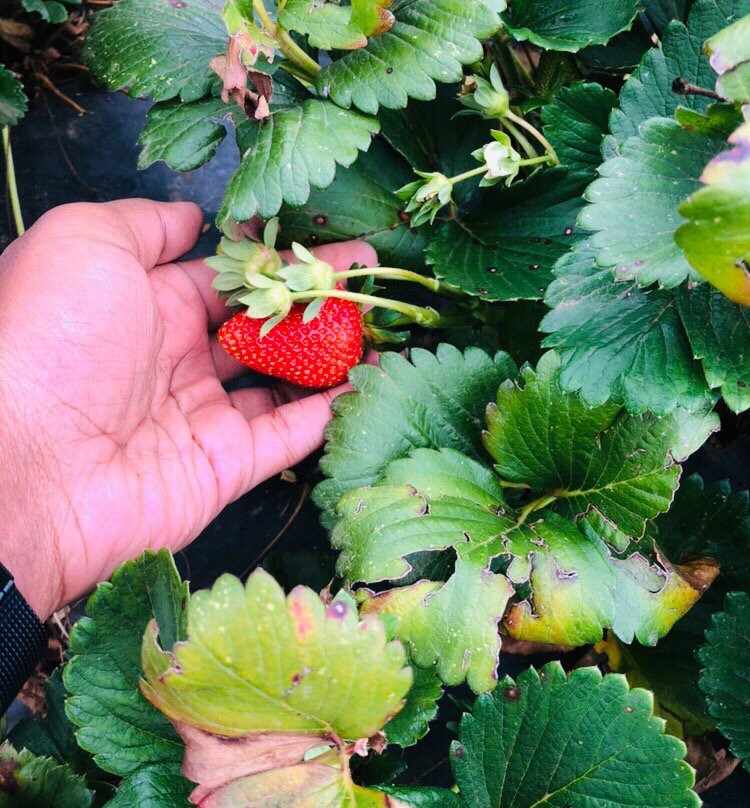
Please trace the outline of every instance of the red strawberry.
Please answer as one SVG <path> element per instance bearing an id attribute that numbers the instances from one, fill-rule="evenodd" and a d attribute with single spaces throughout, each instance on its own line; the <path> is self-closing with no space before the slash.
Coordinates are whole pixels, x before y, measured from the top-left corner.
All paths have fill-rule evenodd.
<path id="1" fill-rule="evenodd" d="M 265 320 L 249 317 L 243 313 L 237 314 L 223 325 L 218 334 L 218 340 L 228 354 L 243 364 L 255 370 L 305 387 L 328 388 L 344 382 L 349 369 L 360 361 L 363 349 L 363 326 L 360 310 L 352 301 L 326 299 L 317 317 L 305 324 L 302 317 L 307 304 L 295 304 L 288 315 L 265 336 L 258 335 Z"/>

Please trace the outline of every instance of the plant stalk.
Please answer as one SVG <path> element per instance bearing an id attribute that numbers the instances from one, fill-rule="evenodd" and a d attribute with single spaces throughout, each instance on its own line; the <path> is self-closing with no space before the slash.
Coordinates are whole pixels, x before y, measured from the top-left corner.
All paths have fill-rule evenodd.
<path id="1" fill-rule="evenodd" d="M 435 310 L 410 304 L 400 301 L 369 295 L 341 290 L 309 290 L 311 291 L 292 293 L 291 298 L 296 302 L 306 302 L 318 298 L 332 298 L 351 301 L 363 305 L 385 308 L 401 313 L 417 324 L 427 327 L 441 327 L 444 323 L 443 317 Z"/>
<path id="2" fill-rule="evenodd" d="M 520 130 L 510 121 L 500 117 L 499 121 L 501 125 L 512 135 L 521 146 L 528 158 L 533 158 L 538 156 L 538 153 L 530 142 Z"/>
<path id="3" fill-rule="evenodd" d="M 9 201 L 16 231 L 19 237 L 24 234 L 26 230 L 23 219 L 14 166 L 12 150 L 10 140 L 10 130 L 7 126 L 2 128 L 2 140 L 6 166 L 6 176 L 7 180 Z"/>
<path id="4" fill-rule="evenodd" d="M 525 129 L 543 146 L 552 159 L 555 165 L 560 165 L 560 161 L 556 152 L 549 141 L 533 125 L 529 123 L 522 117 L 509 110 L 506 114 L 505 117 L 519 126 Z"/>
<path id="5" fill-rule="evenodd" d="M 436 278 L 428 277 L 412 271 L 399 268 L 378 266 L 378 267 L 354 269 L 334 273 L 334 279 L 339 280 L 345 280 L 351 278 L 371 276 L 385 280 L 391 280 L 417 283 L 438 294 L 455 299 L 465 300 L 469 295 L 458 287 Z"/>
<path id="6" fill-rule="evenodd" d="M 292 62 L 298 66 L 307 76 L 314 77 L 322 68 L 301 48 L 296 44 L 287 31 L 278 24 L 274 23 L 267 11 L 262 0 L 253 0 L 253 7 L 268 34 L 276 40 L 279 46 L 279 50 Z"/>

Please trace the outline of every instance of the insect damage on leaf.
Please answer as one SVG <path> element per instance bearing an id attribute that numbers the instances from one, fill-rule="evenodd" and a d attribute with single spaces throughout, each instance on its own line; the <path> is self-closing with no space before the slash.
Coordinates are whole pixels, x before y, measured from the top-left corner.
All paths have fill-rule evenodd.
<path id="1" fill-rule="evenodd" d="M 348 757 L 382 745 L 382 727 L 400 710 L 413 679 L 401 644 L 387 641 L 383 624 L 378 617 L 367 617 L 360 623 L 354 606 L 340 599 L 326 606 L 314 592 L 299 586 L 286 598 L 272 577 L 260 570 L 252 574 L 246 586 L 233 576 L 221 576 L 211 590 L 192 595 L 188 618 L 188 639 L 167 652 L 160 648 L 153 623 L 144 635 L 142 689 L 147 698 L 172 721 L 186 744 L 184 774 L 198 784 L 191 800 L 205 808 L 234 805 L 236 799 L 259 800 L 273 793 L 295 793 L 297 798 L 319 792 L 327 794 L 331 806 L 348 805 L 356 790 L 348 775 Z"/>

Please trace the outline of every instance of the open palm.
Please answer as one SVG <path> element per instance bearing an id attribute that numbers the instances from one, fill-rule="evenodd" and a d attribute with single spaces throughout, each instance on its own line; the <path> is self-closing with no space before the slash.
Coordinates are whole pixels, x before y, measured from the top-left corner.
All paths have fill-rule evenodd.
<path id="1" fill-rule="evenodd" d="M 45 615 L 108 576 L 117 564 L 143 550 L 166 546 L 175 551 L 191 541 L 224 506 L 270 476 L 299 461 L 319 445 L 336 390 L 304 397 L 290 389 L 248 389 L 227 394 L 221 383 L 242 369 L 223 354 L 211 334 L 229 314 L 210 286 L 213 273 L 200 261 L 174 262 L 194 244 L 203 222 L 199 209 L 190 203 L 159 204 L 138 199 L 98 205 L 76 204 L 50 212 L 0 257 L 0 370 L 3 422 L 0 426 L 0 452 L 14 461 L 0 468 L 0 511 L 15 514 L 0 541 L 2 558 L 16 558 L 14 573 L 31 605 Z M 374 263 L 374 253 L 366 244 L 356 243 L 323 247 L 324 258 L 339 268 Z M 24 548 L 6 546 L 25 535 Z"/>

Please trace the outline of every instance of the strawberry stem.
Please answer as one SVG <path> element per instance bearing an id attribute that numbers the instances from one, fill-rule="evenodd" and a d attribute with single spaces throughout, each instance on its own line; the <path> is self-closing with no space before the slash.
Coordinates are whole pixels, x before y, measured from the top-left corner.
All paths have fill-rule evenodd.
<path id="1" fill-rule="evenodd" d="M 6 166 L 6 173 L 10 205 L 12 212 L 16 231 L 18 236 L 25 234 L 25 227 L 22 214 L 17 184 L 13 157 L 10 140 L 10 130 L 7 126 L 2 128 L 2 140 Z"/>
<path id="2" fill-rule="evenodd" d="M 555 150 L 549 141 L 531 124 L 522 117 L 509 110 L 504 117 L 521 127 L 530 133 L 545 149 L 552 161 L 553 165 L 560 165 L 560 160 Z"/>
<path id="3" fill-rule="evenodd" d="M 440 327 L 444 325 L 444 318 L 436 311 L 430 308 L 418 306 L 400 301 L 364 294 L 335 289 L 333 290 L 312 290 L 303 292 L 291 293 L 292 300 L 296 302 L 304 302 L 319 298 L 332 298 L 351 301 L 361 305 L 385 308 L 401 313 L 417 324 L 427 327 Z"/>
<path id="4" fill-rule="evenodd" d="M 322 68 L 301 48 L 297 45 L 285 29 L 273 22 L 265 7 L 263 0 L 253 0 L 253 8 L 260 19 L 267 33 L 277 41 L 280 50 L 284 56 L 299 67 L 308 77 L 314 77 Z"/>

